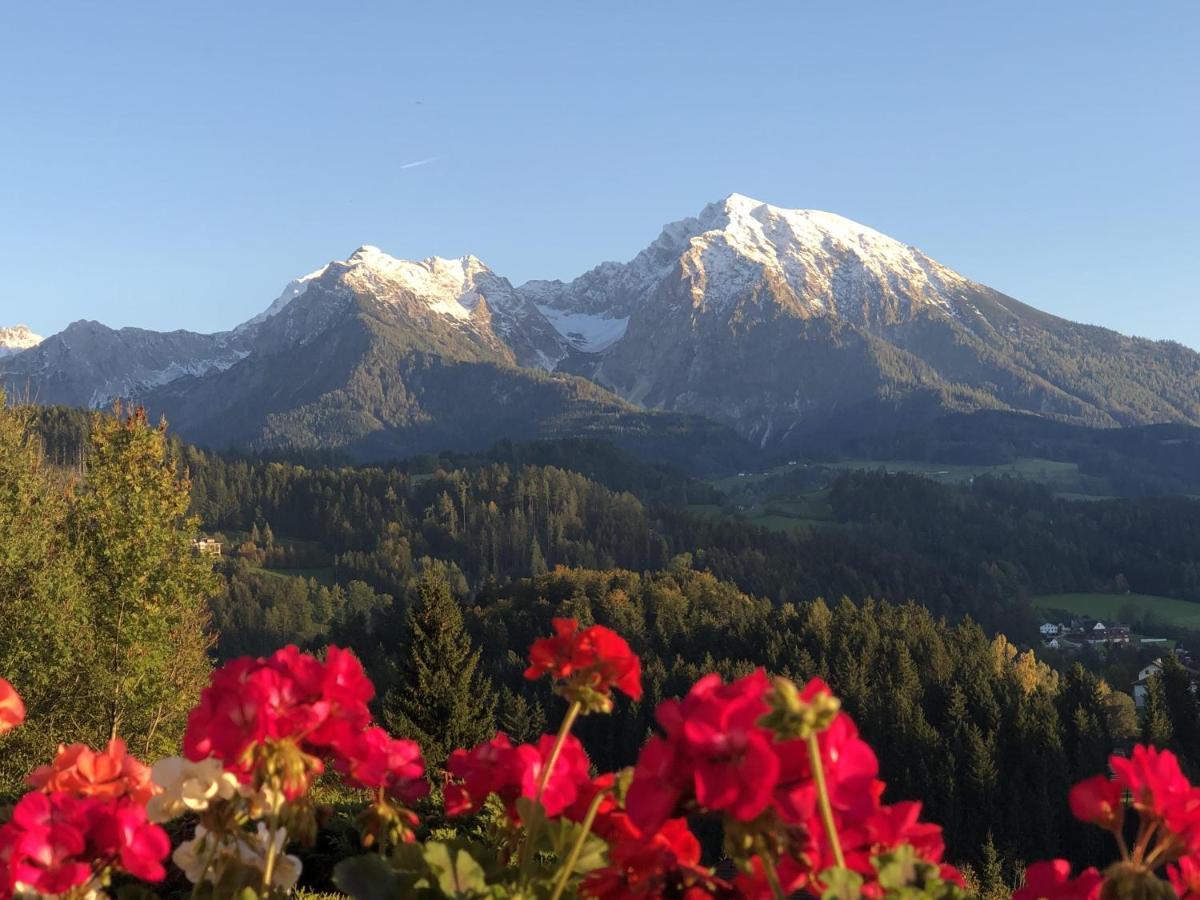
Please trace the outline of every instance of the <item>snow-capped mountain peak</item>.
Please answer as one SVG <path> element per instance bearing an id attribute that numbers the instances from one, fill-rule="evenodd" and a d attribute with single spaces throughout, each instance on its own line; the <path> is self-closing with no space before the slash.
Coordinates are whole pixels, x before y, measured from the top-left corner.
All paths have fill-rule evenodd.
<path id="1" fill-rule="evenodd" d="M 43 337 L 32 332 L 27 325 L 20 324 L 14 326 L 0 328 L 0 357 L 13 355 L 36 346 L 43 341 Z"/>
<path id="2" fill-rule="evenodd" d="M 349 289 L 370 294 L 384 301 L 398 290 L 424 301 L 432 311 L 462 320 L 469 319 L 481 296 L 486 294 L 490 302 L 492 293 L 511 294 L 511 285 L 497 276 L 477 258 L 469 255 L 454 259 L 431 257 L 421 261 L 411 261 L 393 257 L 374 245 L 363 244 L 344 260 L 337 260 L 290 282 L 276 300 L 263 312 L 244 323 L 241 329 L 261 323 L 280 312 L 331 271 L 338 282 Z"/>
<path id="3" fill-rule="evenodd" d="M 719 315 L 733 312 L 741 298 L 760 295 L 764 284 L 779 301 L 800 315 L 840 315 L 859 320 L 883 303 L 899 311 L 927 305 L 957 316 L 956 299 L 972 283 L 910 246 L 842 216 L 818 210 L 785 209 L 736 193 L 704 207 L 698 215 L 665 225 L 656 240 L 628 263 L 604 263 L 571 282 L 531 282 L 519 288 L 544 309 L 597 318 L 596 327 L 611 336 L 611 319 L 627 319 L 653 299 L 661 285 L 677 285 L 682 277 L 693 309 Z M 669 295 L 678 301 L 679 292 L 671 288 Z"/>

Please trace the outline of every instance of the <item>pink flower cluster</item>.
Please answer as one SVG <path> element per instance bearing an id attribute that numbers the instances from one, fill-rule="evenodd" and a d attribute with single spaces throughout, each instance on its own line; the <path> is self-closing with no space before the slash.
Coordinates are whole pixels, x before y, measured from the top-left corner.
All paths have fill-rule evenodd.
<path id="1" fill-rule="evenodd" d="M 11 819 L 0 828 L 0 900 L 8 900 L 18 894 L 34 892 L 53 896 L 84 884 L 107 869 L 121 871 L 146 881 L 161 881 L 165 875 L 163 863 L 170 850 L 170 841 L 162 828 L 147 821 L 145 807 L 127 797 L 80 796 L 62 791 L 47 793 L 35 791 L 25 795 L 15 807 Z"/>
<path id="2" fill-rule="evenodd" d="M 231 661 L 214 673 L 189 719 L 184 741 L 184 754 L 195 762 L 213 755 L 245 784 L 260 778 L 262 755 L 282 747 L 300 753 L 301 763 L 289 770 L 280 786 L 288 800 L 306 793 L 313 777 L 323 771 L 325 759 L 331 759 L 353 785 L 372 790 L 381 789 L 402 802 L 412 802 L 428 790 L 419 748 L 414 742 L 390 738 L 382 729 L 370 726 L 371 716 L 368 705 L 375 692 L 358 659 L 349 651 L 330 646 L 323 662 L 291 645 L 264 659 L 242 658 Z"/>

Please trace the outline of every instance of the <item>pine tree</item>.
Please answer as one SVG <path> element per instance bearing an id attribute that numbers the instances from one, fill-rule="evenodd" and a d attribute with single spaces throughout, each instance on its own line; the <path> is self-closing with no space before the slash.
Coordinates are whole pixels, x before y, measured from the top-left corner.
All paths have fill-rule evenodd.
<path id="1" fill-rule="evenodd" d="M 70 539 L 79 556 L 93 643 L 89 682 L 82 690 L 90 697 L 98 719 L 92 735 L 76 735 L 97 745 L 113 736 L 124 737 L 132 752 L 151 758 L 177 749 L 189 708 L 193 706 L 209 672 L 208 598 L 218 590 L 210 559 L 192 553 L 191 541 L 197 532 L 197 520 L 189 516 L 189 482 L 170 455 L 164 424 L 151 427 L 142 408 L 127 415 L 93 416 L 87 476 L 70 512 Z"/>
<path id="2" fill-rule="evenodd" d="M 495 730 L 495 693 L 479 667 L 481 651 L 473 646 L 464 627 L 462 614 L 444 574 L 432 567 L 423 572 L 416 586 L 417 600 L 407 613 L 407 637 L 398 662 L 399 683 L 385 694 L 383 705 L 385 719 L 392 732 L 418 741 L 430 766 L 442 766 L 451 751 L 459 747 L 469 747 L 491 738 Z"/>
<path id="3" fill-rule="evenodd" d="M 500 727 L 514 742 L 529 743 L 535 742 L 546 730 L 547 722 L 545 712 L 537 700 L 529 701 L 524 694 L 515 692 L 506 687 L 502 687 L 500 695 L 500 706 L 499 721 Z"/>
<path id="4" fill-rule="evenodd" d="M 1147 681 L 1147 689 L 1143 719 L 1143 740 L 1157 747 L 1165 747 L 1171 742 L 1173 731 L 1163 682 L 1160 674 L 1154 674 Z"/>
<path id="5" fill-rule="evenodd" d="M 1172 746 L 1190 766 L 1200 763 L 1200 706 L 1193 691 L 1191 675 L 1182 665 L 1173 652 L 1163 658 L 1162 669 L 1158 677 L 1161 681 L 1164 699 L 1173 734 Z"/>
<path id="6" fill-rule="evenodd" d="M 534 536 L 532 543 L 530 558 L 530 572 L 533 577 L 537 577 L 546 574 L 548 569 L 539 541 Z"/>
<path id="7" fill-rule="evenodd" d="M 986 842 L 983 847 L 978 877 L 979 885 L 978 895 L 983 900 L 1001 900 L 1010 896 L 1011 892 L 1004 880 L 1002 859 L 995 845 L 992 833 L 989 830 Z"/>

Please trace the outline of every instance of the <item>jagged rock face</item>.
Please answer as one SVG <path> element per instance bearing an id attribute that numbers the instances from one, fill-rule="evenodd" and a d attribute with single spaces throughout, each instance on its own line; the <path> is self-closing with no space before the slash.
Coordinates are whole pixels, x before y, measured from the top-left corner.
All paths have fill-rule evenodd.
<path id="1" fill-rule="evenodd" d="M 406 261 L 369 246 L 289 283 L 267 309 L 229 332 L 212 335 L 119 329 L 83 321 L 48 339 L 0 359 L 0 384 L 43 401 L 100 407 L 123 396 L 155 403 L 194 441 L 264 445 L 337 443 L 397 451 L 418 444 L 424 448 L 471 443 L 472 431 L 491 437 L 550 433 L 564 421 L 578 432 L 588 417 L 628 427 L 637 408 L 708 417 L 766 448 L 785 448 L 816 432 L 867 431 L 920 420 L 947 410 L 1016 409 L 1095 426 L 1170 421 L 1200 424 L 1200 355 L 1177 344 L 1141 340 L 1045 315 L 947 268 L 916 249 L 829 212 L 782 209 L 736 194 L 666 228 L 629 263 L 604 263 L 571 282 L 535 281 L 516 287 L 474 257 Z M 635 429 L 669 420 L 638 418 Z"/>

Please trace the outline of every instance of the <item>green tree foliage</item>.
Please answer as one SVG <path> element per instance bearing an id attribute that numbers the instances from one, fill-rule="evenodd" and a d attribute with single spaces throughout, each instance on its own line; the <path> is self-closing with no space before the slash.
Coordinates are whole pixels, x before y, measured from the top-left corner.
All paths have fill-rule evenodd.
<path id="1" fill-rule="evenodd" d="M 210 560 L 194 553 L 191 543 L 199 523 L 189 515 L 189 482 L 171 456 L 164 425 L 152 427 L 141 408 L 114 417 L 95 415 L 91 431 L 87 475 L 72 504 L 68 534 L 79 561 L 93 641 L 87 694 L 99 718 L 90 734 L 77 736 L 97 743 L 111 736 L 123 736 L 136 754 L 153 757 L 177 747 L 190 708 L 208 676 L 207 598 L 217 590 Z"/>
<path id="2" fill-rule="evenodd" d="M 210 560 L 194 555 L 190 543 L 197 524 L 188 514 L 189 484 L 175 462 L 162 428 L 151 427 L 140 410 L 127 415 L 93 417 L 87 452 L 59 455 L 72 461 L 67 469 L 46 461 L 30 410 L 0 404 L 0 662 L 0 672 L 17 686 L 29 709 L 28 723 L 7 740 L 0 775 L 0 794 L 19 790 L 19 778 L 34 765 L 48 761 L 58 741 L 80 741 L 100 747 L 114 734 L 125 739 L 134 753 L 147 758 L 177 751 L 187 711 L 193 706 L 209 669 L 208 600 L 217 587 Z"/>
<path id="3" fill-rule="evenodd" d="M 1173 736 L 1173 730 L 1165 688 L 1161 673 L 1155 673 L 1146 680 L 1146 697 L 1143 718 L 1142 740 L 1158 747 L 1168 747 Z"/>
<path id="4" fill-rule="evenodd" d="M 397 660 L 398 679 L 385 695 L 383 705 L 385 719 L 394 733 L 418 740 L 430 765 L 441 766 L 453 748 L 469 747 L 490 738 L 495 730 L 495 696 L 491 684 L 480 669 L 481 650 L 473 646 L 464 628 L 463 617 L 444 574 L 432 568 L 423 573 L 416 586 L 416 599 L 406 618 L 408 635 Z"/>
<path id="5" fill-rule="evenodd" d="M 1163 699 L 1172 730 L 1171 747 L 1187 759 L 1200 764 L 1200 710 L 1194 690 L 1192 674 L 1182 666 L 1175 654 L 1171 653 L 1163 658 L 1161 671 L 1157 677 L 1161 682 Z"/>
<path id="6" fill-rule="evenodd" d="M 60 738 L 83 726 L 88 708 L 76 700 L 87 685 L 87 671 L 79 664 L 90 644 L 76 563 L 64 541 L 68 511 L 65 481 L 44 462 L 42 444 L 34 432 L 31 410 L 7 406 L 0 391 L 0 673 L 14 684 L 27 706 L 28 724 L 9 735 L 0 758 L 0 795 L 10 792 L 31 767 L 47 759 Z"/>

